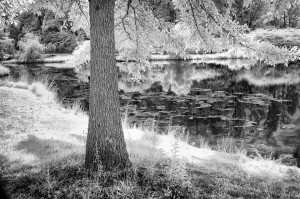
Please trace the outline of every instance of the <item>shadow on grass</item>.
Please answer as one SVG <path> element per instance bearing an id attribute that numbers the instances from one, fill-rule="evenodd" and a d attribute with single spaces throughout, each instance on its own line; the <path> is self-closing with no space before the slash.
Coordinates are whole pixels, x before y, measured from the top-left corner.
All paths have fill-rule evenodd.
<path id="1" fill-rule="evenodd" d="M 45 165 L 43 163 L 39 168 L 35 165 L 24 165 L 20 162 L 11 162 L 4 156 L 0 154 L 0 186 L 5 192 L 6 196 L 2 195 L 1 190 L 0 191 L 0 199 L 7 199 L 4 197 L 9 196 L 8 198 L 22 198 L 26 199 L 43 198 L 55 198 L 49 195 L 49 191 L 52 187 L 52 183 L 55 183 L 55 188 L 59 189 L 62 182 L 73 187 L 73 183 L 77 180 L 84 179 L 85 175 L 83 167 L 81 165 L 83 161 L 83 156 L 79 154 L 74 154 L 67 156 L 66 150 L 59 150 L 65 154 L 61 155 L 51 152 L 51 147 L 49 147 L 49 140 L 41 140 L 34 136 L 30 136 L 28 139 L 20 143 L 19 147 L 29 147 L 26 149 L 28 153 L 33 153 L 40 158 L 46 158 L 48 152 L 39 152 L 39 148 L 45 146 L 48 148 L 49 158 Z M 19 167 L 11 169 L 9 165 L 18 163 Z M 70 147 L 70 144 L 60 142 L 60 144 Z M 69 149 L 74 153 L 74 147 Z M 58 183 L 52 178 L 58 178 Z M 61 197 L 65 199 L 70 197 Z M 51 140 L 57 143 L 57 141 Z"/>
<path id="2" fill-rule="evenodd" d="M 7 192 L 7 186 L 6 188 L 7 183 L 5 179 L 3 179 L 5 168 L 7 164 L 8 160 L 6 157 L 1 154 L 0 155 L 0 198 L 3 199 L 7 199 L 9 198 Z"/>
<path id="3" fill-rule="evenodd" d="M 3 199 L 8 199 L 9 198 L 7 194 L 7 192 L 4 185 L 5 185 L 4 181 L 1 179 L 1 175 L 0 177 L 0 198 Z"/>
<path id="4" fill-rule="evenodd" d="M 20 142 L 18 144 L 16 147 L 16 150 L 24 150 L 28 153 L 34 155 L 38 158 L 41 163 L 49 163 L 53 161 L 58 161 L 71 155 L 78 154 L 83 154 L 84 152 L 84 146 L 80 146 L 67 142 L 58 140 L 50 139 L 41 139 L 33 135 L 28 135 L 27 139 Z"/>

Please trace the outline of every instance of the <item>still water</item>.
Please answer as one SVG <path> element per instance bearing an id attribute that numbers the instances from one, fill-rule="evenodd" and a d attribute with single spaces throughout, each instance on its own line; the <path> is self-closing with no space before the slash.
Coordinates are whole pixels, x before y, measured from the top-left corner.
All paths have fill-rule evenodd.
<path id="1" fill-rule="evenodd" d="M 128 121 L 130 125 L 152 124 L 155 120 L 155 128 L 162 133 L 175 129 L 185 135 L 189 135 L 189 142 L 196 146 L 200 146 L 204 139 L 212 144 L 220 137 L 229 136 L 235 138 L 238 144 L 244 144 L 251 153 L 256 149 L 263 154 L 269 154 L 276 149 L 290 154 L 296 146 L 300 146 L 300 114 L 299 103 L 300 81 L 300 63 L 291 63 L 289 67 L 281 66 L 272 67 L 261 64 L 229 63 L 218 64 L 214 63 L 178 62 L 153 62 L 151 68 L 147 68 L 140 74 L 142 78 L 138 83 L 129 71 L 135 70 L 133 66 L 118 63 L 119 69 L 119 87 L 121 110 L 128 115 Z M 45 76 L 54 83 L 60 100 L 66 104 L 70 104 L 79 101 L 84 109 L 88 111 L 88 103 L 89 85 L 87 80 L 88 71 L 81 71 L 79 75 L 73 68 L 64 68 L 57 64 L 46 64 L 44 65 L 19 65 L 9 66 L 12 72 L 11 76 L 16 77 L 25 76 L 30 81 Z"/>

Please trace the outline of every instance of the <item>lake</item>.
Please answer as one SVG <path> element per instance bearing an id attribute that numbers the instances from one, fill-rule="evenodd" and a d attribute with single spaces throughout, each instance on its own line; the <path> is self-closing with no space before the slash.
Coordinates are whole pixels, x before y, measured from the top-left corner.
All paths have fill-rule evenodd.
<path id="1" fill-rule="evenodd" d="M 292 153 L 295 147 L 300 146 L 300 113 L 299 104 L 300 82 L 300 63 L 293 63 L 288 66 L 268 66 L 260 63 L 256 64 L 250 61 L 230 60 L 222 60 L 215 63 L 202 63 L 195 61 L 172 61 L 152 62 L 151 68 L 146 68 L 143 72 L 132 75 L 131 71 L 137 71 L 133 62 L 126 65 L 119 63 L 119 85 L 120 101 L 122 113 L 127 115 L 129 125 L 141 125 L 153 127 L 160 133 L 165 133 L 170 130 L 178 133 L 187 138 L 189 143 L 195 146 L 201 146 L 205 140 L 213 145 L 222 137 L 233 137 L 237 145 L 244 145 L 250 154 L 254 154 L 256 150 L 263 154 L 270 154 L 276 150 L 286 153 Z M 65 68 L 58 64 L 35 64 L 31 65 L 7 65 L 11 70 L 11 76 L 15 78 L 25 77 L 29 82 L 45 76 L 52 81 L 57 89 L 58 97 L 65 105 L 71 104 L 76 101 L 80 102 L 84 110 L 88 111 L 88 99 L 89 91 L 88 76 L 89 72 L 83 69 L 80 73 L 71 68 Z M 135 80 L 137 76 L 143 77 L 140 81 Z"/>

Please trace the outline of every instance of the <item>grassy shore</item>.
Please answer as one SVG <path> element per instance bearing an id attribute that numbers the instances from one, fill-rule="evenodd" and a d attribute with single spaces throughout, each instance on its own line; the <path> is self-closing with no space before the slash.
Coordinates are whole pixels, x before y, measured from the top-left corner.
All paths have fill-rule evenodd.
<path id="1" fill-rule="evenodd" d="M 169 135 L 158 135 L 152 127 L 129 127 L 124 117 L 123 122 L 123 128 L 128 151 L 133 166 L 126 171 L 105 172 L 99 167 L 99 172 L 89 176 L 84 168 L 84 157 L 88 118 L 80 109 L 78 104 L 68 109 L 63 108 L 55 99 L 55 95 L 50 88 L 39 82 L 29 85 L 25 82 L 2 82 L 0 88 L 0 159 L 0 166 L 5 188 L 12 198 L 131 198 L 296 198 L 300 198 L 300 170 L 294 166 L 286 166 L 277 161 L 259 156 L 250 158 L 246 156 L 243 148 L 237 148 L 229 137 L 222 139 L 214 150 L 204 141 L 201 148 L 190 146 L 185 141 L 188 137 L 176 136 L 180 133 L 175 129 L 170 128 Z"/>

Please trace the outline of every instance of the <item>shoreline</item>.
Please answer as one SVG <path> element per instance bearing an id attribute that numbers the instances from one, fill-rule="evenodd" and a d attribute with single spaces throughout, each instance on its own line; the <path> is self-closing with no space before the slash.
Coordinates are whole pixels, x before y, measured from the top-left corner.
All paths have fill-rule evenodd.
<path id="1" fill-rule="evenodd" d="M 230 57 L 226 51 L 225 53 L 207 54 L 188 54 L 184 57 L 181 57 L 177 55 L 167 55 L 153 54 L 148 57 L 149 62 L 156 61 L 191 61 L 196 60 L 200 61 L 221 60 L 250 60 L 252 59 L 235 57 Z M 72 54 L 60 54 L 49 57 L 47 57 L 43 60 L 38 60 L 30 62 L 26 62 L 15 60 L 17 59 L 8 60 L 0 62 L 0 64 L 4 64 L 2 65 L 9 64 L 36 64 L 57 63 L 65 63 L 71 60 L 72 58 Z M 125 62 L 127 61 L 121 58 L 123 57 L 117 56 L 116 56 L 116 61 L 119 62 Z M 129 61 L 133 61 L 134 63 L 134 60 L 127 60 Z"/>

